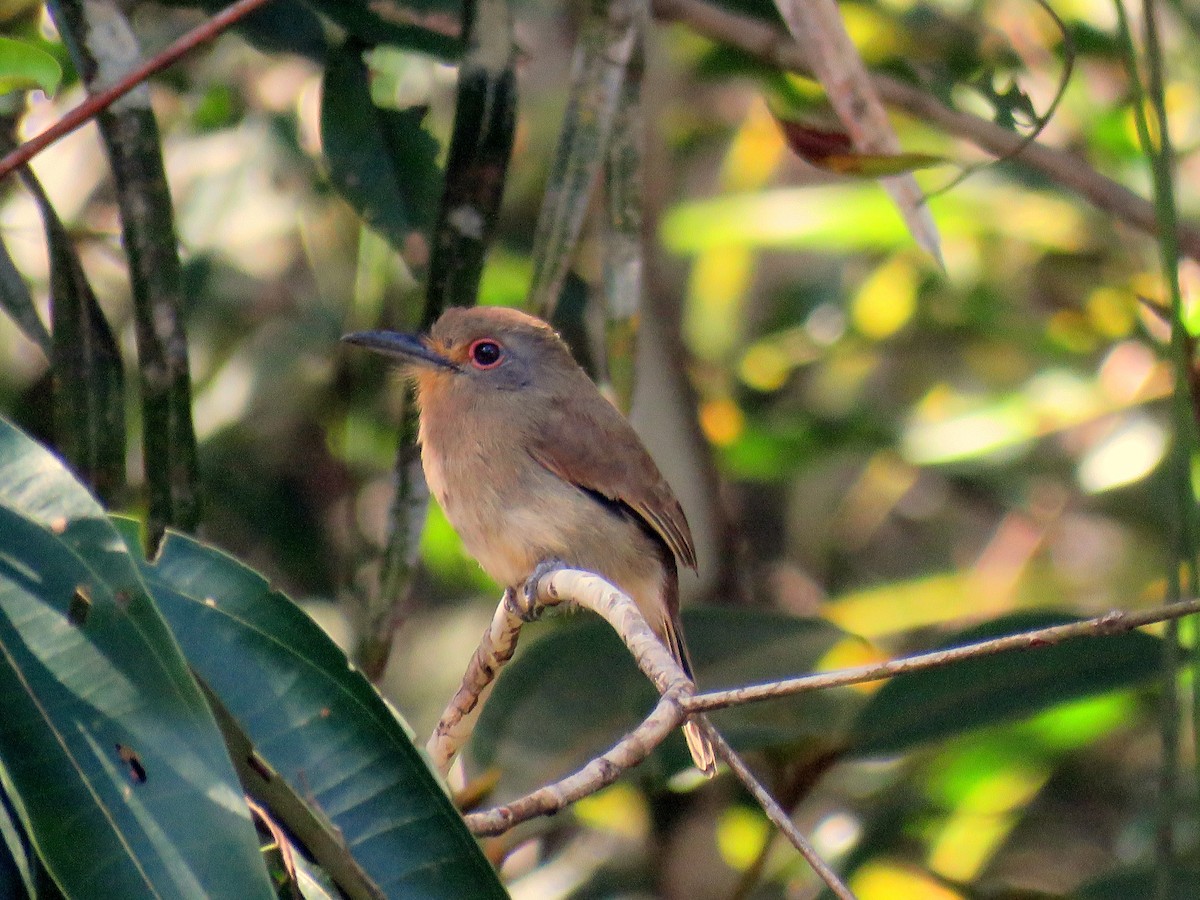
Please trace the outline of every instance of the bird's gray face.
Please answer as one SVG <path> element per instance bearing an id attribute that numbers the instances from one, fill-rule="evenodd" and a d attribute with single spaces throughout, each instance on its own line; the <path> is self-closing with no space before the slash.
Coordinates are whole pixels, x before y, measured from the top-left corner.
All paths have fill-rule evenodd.
<path id="1" fill-rule="evenodd" d="M 342 337 L 343 341 L 381 353 L 398 361 L 422 386 L 437 382 L 448 388 L 452 382 L 460 389 L 469 383 L 474 391 L 482 393 L 497 391 L 508 393 L 522 390 L 534 385 L 539 367 L 547 370 L 550 362 L 570 354 L 552 332 L 519 332 L 502 328 L 461 330 L 441 334 L 436 327 L 429 336 L 382 331 L 356 332 Z"/>

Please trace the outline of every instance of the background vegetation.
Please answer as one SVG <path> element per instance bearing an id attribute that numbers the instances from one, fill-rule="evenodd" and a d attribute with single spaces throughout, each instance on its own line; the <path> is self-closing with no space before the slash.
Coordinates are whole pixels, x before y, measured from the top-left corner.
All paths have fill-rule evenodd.
<path id="1" fill-rule="evenodd" d="M 1119 184 L 1156 203 L 1160 221 L 1197 214 L 1197 15 L 1186 3 L 1160 5 L 1157 35 L 1104 0 L 1072 0 L 1047 9 L 1027 0 L 844 2 L 839 9 L 868 66 L 934 102 L 1023 135 L 1051 105 L 1067 66 L 1074 71 L 1040 141 L 1070 153 L 1071 173 L 1013 160 L 989 163 L 943 192 L 962 167 L 992 159 L 944 120 L 890 99 L 903 156 L 852 152 L 815 83 L 736 47 L 764 23 L 783 32 L 774 9 L 751 2 L 721 2 L 727 41 L 706 38 L 684 4 L 660 4 L 644 50 L 641 228 L 588 206 L 579 247 L 547 252 L 537 224 L 578 45 L 587 46 L 607 12 L 531 2 L 514 5 L 518 114 L 508 174 L 485 139 L 471 180 L 445 158 L 456 109 L 458 4 L 364 6 L 276 1 L 238 32 L 219 35 L 148 85 L 174 213 L 132 226 L 127 187 L 143 157 L 85 128 L 36 156 L 36 181 L 7 179 L 0 195 L 1 260 L 0 411 L 27 433 L 65 452 L 109 508 L 148 521 L 152 542 L 168 523 L 227 551 L 301 603 L 364 667 L 420 736 L 432 728 L 499 596 L 432 507 L 410 570 L 403 545 L 387 547 L 404 392 L 384 365 L 338 346 L 350 329 L 419 326 L 428 300 L 469 301 L 481 242 L 443 246 L 432 238 L 448 164 L 450 184 L 486 208 L 485 172 L 504 190 L 477 301 L 523 306 L 532 281 L 558 297 L 556 322 L 619 398 L 630 384 L 629 320 L 611 311 L 606 345 L 602 305 L 612 248 L 640 231 L 647 238 L 633 417 L 682 499 L 697 538 L 702 570 L 683 585 L 700 685 L 714 687 L 865 662 L 1190 592 L 1194 505 L 1189 476 L 1192 421 L 1186 383 L 1199 241 L 1182 229 L 1183 263 Z M 726 713 L 717 719 L 861 898 L 1190 896 L 1196 882 L 1196 797 L 1188 694 L 1160 674 L 1177 637 L 1170 629 L 998 658 L 930 675 Z M 618 784 L 561 815 L 483 844 L 516 896 L 810 897 L 821 885 L 729 778 L 695 784 L 678 741 Z M 650 691 L 598 623 L 573 619 L 537 625 L 488 707 L 468 761 L 474 790 L 501 801 L 576 767 L 645 713 Z M 87 57 L 69 53 L 40 3 L 0 5 L 5 34 L 44 51 L 64 68 L 61 88 L 30 75 L 5 97 L 7 122 L 24 139 L 81 101 Z M 275 676 L 230 670 L 230 691 L 253 684 L 239 711 L 193 653 L 187 635 L 213 633 L 170 612 L 170 589 L 202 605 L 207 589 L 170 581 L 206 558 L 230 580 L 253 577 L 202 545 L 171 537 L 162 561 L 137 570 L 188 659 L 258 746 L 253 704 Z M 64 536 L 11 480 L 0 488 L 2 558 L 34 564 L 61 545 L 86 558 L 109 538 Z M 50 850 L 28 834 L 10 730 L 0 824 L 19 889 L 53 891 L 33 870 Z M 915 241 L 874 176 L 916 168 L 940 236 L 941 264 Z M 218 7 L 131 3 L 123 7 L 146 59 Z M 338 669 L 333 651 L 274 594 L 253 628 Z M 506 103 L 505 61 L 488 68 L 489 35 L 477 28 L 463 68 Z M 391 745 L 398 731 L 357 681 L 339 685 L 381 730 L 354 739 Z M 446 252 L 466 269 L 425 295 L 425 280 Z M 94 518 L 100 510 L 60 480 L 44 490 Z M 1163 98 L 1178 159 L 1160 142 L 1154 96 Z M 15 435 L 0 452 L 50 466 Z M 468 848 L 454 877 L 489 878 Z M 180 332 L 151 311 L 174 297 Z M 186 701 L 201 730 L 212 728 L 198 693 Z M 434 877 L 445 896 L 463 896 L 444 872 Z M 61 29 L 78 11 L 52 4 Z M 545 269 L 571 265 L 560 287 Z M 181 661 L 169 677 L 192 684 Z"/>

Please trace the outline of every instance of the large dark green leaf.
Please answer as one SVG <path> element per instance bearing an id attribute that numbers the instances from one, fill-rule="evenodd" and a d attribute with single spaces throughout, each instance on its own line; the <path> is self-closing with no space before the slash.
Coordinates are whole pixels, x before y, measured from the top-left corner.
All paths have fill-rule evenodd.
<path id="1" fill-rule="evenodd" d="M 1158 873 L 1148 865 L 1144 867 L 1123 869 L 1083 885 L 1072 895 L 1077 900 L 1159 900 L 1162 896 L 1158 887 Z M 1171 900 L 1192 900 L 1196 895 L 1196 887 L 1200 882 L 1200 865 L 1183 863 L 1175 865 L 1170 881 L 1171 889 L 1167 895 Z"/>
<path id="2" fill-rule="evenodd" d="M 155 563 L 142 570 L 192 665 L 245 731 L 264 760 L 338 828 L 358 863 L 388 896 L 479 898 L 506 896 L 493 871 L 395 713 L 313 620 L 258 575 L 219 551 L 171 533 Z"/>
<path id="3" fill-rule="evenodd" d="M 923 742 L 941 740 L 974 728 L 1019 719 L 1063 702 L 1132 685 L 1157 675 L 1160 664 L 1160 641 L 1146 633 L 1137 631 L 1122 635 L 1077 640 L 1020 652 L 1009 652 L 895 678 L 878 691 L 860 712 L 853 734 L 851 752 L 857 755 L 897 754 Z M 1074 621 L 1071 617 L 1046 613 L 1016 613 L 960 633 L 941 647 L 953 647 L 1032 629 Z"/>
<path id="4" fill-rule="evenodd" d="M 462 50 L 462 0 L 421 0 L 411 3 L 400 0 L 311 0 L 314 6 L 341 26 L 359 42 L 367 45 L 390 44 L 432 55 L 449 58 L 457 56 Z"/>
<path id="5" fill-rule="evenodd" d="M 71 897 L 200 896 L 246 898 L 273 896 L 247 808 L 216 725 L 169 632 L 146 593 L 135 564 L 97 503 L 49 452 L 0 419 L 0 695 L 5 698 L 0 724 L 0 767 L 13 804 L 47 868 Z"/>
<path id="6" fill-rule="evenodd" d="M 258 49 L 268 53 L 287 52 L 299 54 L 322 63 L 329 45 L 319 15 L 301 0 L 272 0 L 236 22 L 234 28 Z M 166 0 L 168 5 L 202 9 L 214 15 L 229 6 L 228 0 Z"/>
<path id="7" fill-rule="evenodd" d="M 35 856 L 19 823 L 17 814 L 6 794 L 0 788 L 0 897 L 15 898 L 36 897 L 35 876 Z"/>
<path id="8" fill-rule="evenodd" d="M 399 110 L 377 107 L 371 99 L 368 70 L 357 47 L 347 46 L 332 52 L 325 73 L 321 111 L 322 142 L 333 184 L 369 226 L 379 231 L 401 252 L 411 249 L 416 236 L 424 240 L 426 248 L 442 191 L 442 176 L 436 164 L 438 144 L 422 126 L 426 111 L 422 106 Z"/>
<path id="9" fill-rule="evenodd" d="M 497 766 L 504 774 L 506 789 L 522 789 L 560 776 L 605 749 L 648 714 L 657 694 L 607 623 L 583 614 L 535 642 L 505 669 L 482 714 L 473 738 L 472 751 L 482 764 Z M 701 688 L 733 687 L 811 671 L 819 659 L 845 634 L 824 621 L 797 618 L 763 610 L 696 608 L 685 611 L 684 626 Z M 714 713 L 713 722 L 736 748 L 743 750 L 832 744 L 848 723 L 858 699 L 848 691 L 809 694 Z M 688 758 L 681 738 L 671 737 L 646 771 L 665 773 L 684 767 Z"/>

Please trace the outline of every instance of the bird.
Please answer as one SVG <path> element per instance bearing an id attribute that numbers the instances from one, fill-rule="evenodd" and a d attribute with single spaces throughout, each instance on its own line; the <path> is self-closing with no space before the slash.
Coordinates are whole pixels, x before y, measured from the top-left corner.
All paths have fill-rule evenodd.
<path id="1" fill-rule="evenodd" d="M 391 357 L 415 383 L 422 465 L 428 486 L 471 555 L 497 583 L 515 590 L 548 562 L 597 574 L 627 594 L 689 678 L 695 680 L 679 617 L 678 563 L 696 569 L 695 547 L 683 509 L 632 426 L 602 394 L 549 323 L 519 310 L 505 307 L 449 307 L 425 334 L 373 331 L 349 333 L 341 340 Z M 710 777 L 716 772 L 713 746 L 695 723 L 689 720 L 682 727 L 694 765 Z"/>

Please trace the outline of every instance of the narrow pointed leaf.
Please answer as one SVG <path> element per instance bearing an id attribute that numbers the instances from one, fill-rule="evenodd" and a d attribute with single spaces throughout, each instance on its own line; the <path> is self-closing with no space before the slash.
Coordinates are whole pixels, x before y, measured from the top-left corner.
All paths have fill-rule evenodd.
<path id="1" fill-rule="evenodd" d="M 1 236 L 0 239 L 0 305 L 18 326 L 26 337 L 40 347 L 48 359 L 52 354 L 50 334 L 37 311 L 26 283 L 15 266 Z"/>
<path id="2" fill-rule="evenodd" d="M 42 861 L 66 893 L 73 898 L 183 896 L 266 898 L 273 896 L 241 791 L 215 724 L 164 622 L 157 614 L 123 542 L 90 495 L 49 452 L 0 419 L 0 693 L 6 705 L 0 720 L 0 763 L 4 784 Z"/>
<path id="3" fill-rule="evenodd" d="M 119 346 L 87 278 L 70 237 L 47 195 L 29 168 L 21 171 L 21 178 L 32 195 L 42 218 L 49 252 L 52 335 L 51 361 L 54 372 L 54 410 L 55 434 L 58 447 L 77 474 L 97 495 L 110 505 L 120 502 L 125 489 L 126 447 L 124 375 Z"/>
<path id="4" fill-rule="evenodd" d="M 51 96 L 57 91 L 62 77 L 62 70 L 57 60 L 44 50 L 28 42 L 0 36 L 0 94 L 37 88 Z"/>
<path id="5" fill-rule="evenodd" d="M 223 553 L 180 535 L 170 534 L 156 562 L 143 570 L 189 661 L 249 737 L 262 759 L 336 826 L 360 866 L 387 896 L 503 898 L 503 888 L 399 718 L 321 629 L 285 596 L 270 589 L 265 580 Z"/>

